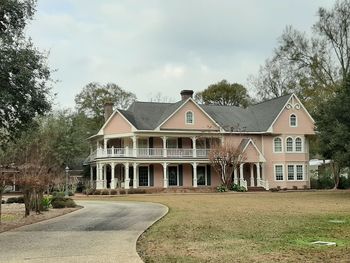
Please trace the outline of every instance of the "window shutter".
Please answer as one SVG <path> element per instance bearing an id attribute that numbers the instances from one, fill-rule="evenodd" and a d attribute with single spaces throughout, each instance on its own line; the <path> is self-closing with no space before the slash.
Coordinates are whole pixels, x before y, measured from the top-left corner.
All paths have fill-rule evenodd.
<path id="1" fill-rule="evenodd" d="M 183 165 L 179 165 L 179 186 L 183 186 Z"/>
<path id="2" fill-rule="evenodd" d="M 210 186 L 211 184 L 211 166 L 209 165 L 207 165 L 207 185 Z"/>
<path id="3" fill-rule="evenodd" d="M 209 138 L 206 138 L 206 148 L 209 149 L 210 149 L 210 142 Z"/>
<path id="4" fill-rule="evenodd" d="M 182 138 L 178 138 L 178 148 L 182 148 Z"/>
<path id="5" fill-rule="evenodd" d="M 192 165 L 191 164 L 191 168 L 192 180 L 192 187 L 193 185 L 193 180 L 194 182 L 193 178 L 194 170 Z"/>
<path id="6" fill-rule="evenodd" d="M 150 179 L 150 186 L 154 186 L 154 165 L 151 164 L 149 167 Z"/>
<path id="7" fill-rule="evenodd" d="M 133 178 L 134 180 L 133 171 L 132 167 L 131 170 L 129 166 L 129 176 L 130 182 L 129 186 L 132 186 L 133 184 Z"/>

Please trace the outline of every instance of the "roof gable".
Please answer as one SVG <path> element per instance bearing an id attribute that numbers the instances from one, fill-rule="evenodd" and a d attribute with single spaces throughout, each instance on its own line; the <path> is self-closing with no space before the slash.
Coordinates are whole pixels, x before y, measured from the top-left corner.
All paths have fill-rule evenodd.
<path id="1" fill-rule="evenodd" d="M 266 162 L 266 160 L 263 155 L 258 148 L 252 139 L 251 139 L 245 138 L 247 139 L 242 139 L 242 140 L 239 146 L 239 150 L 240 148 L 242 152 L 242 154 L 246 154 L 247 158 L 247 159 L 243 161 L 250 162 Z"/>
<path id="2" fill-rule="evenodd" d="M 183 130 L 211 130 L 216 131 L 220 130 L 220 126 L 200 107 L 199 107 L 197 103 L 190 98 L 185 101 L 162 122 L 158 127 L 160 129 Z M 193 120 L 194 120 L 193 124 L 186 124 L 185 117 L 187 112 L 193 112 Z"/>
<path id="3" fill-rule="evenodd" d="M 279 113 L 269 128 L 269 131 L 275 133 L 303 134 L 314 134 L 314 120 L 300 101 L 294 93 L 291 96 Z M 297 118 L 297 124 L 295 127 L 291 127 L 289 123 L 290 117 L 293 113 Z"/>
<path id="4" fill-rule="evenodd" d="M 99 135 L 108 134 L 119 133 L 123 133 L 130 132 L 137 129 L 133 126 L 133 125 L 119 110 L 115 110 L 107 120 L 97 134 Z"/>

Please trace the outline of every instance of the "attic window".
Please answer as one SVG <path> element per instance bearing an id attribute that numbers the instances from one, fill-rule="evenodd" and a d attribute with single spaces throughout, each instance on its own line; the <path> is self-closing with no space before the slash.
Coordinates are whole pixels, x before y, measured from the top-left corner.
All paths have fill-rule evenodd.
<path id="1" fill-rule="evenodd" d="M 186 124 L 193 124 L 194 122 L 194 116 L 192 111 L 187 111 L 186 113 L 185 120 Z"/>
<path id="2" fill-rule="evenodd" d="M 297 125 L 297 118 L 295 114 L 291 114 L 293 115 L 290 115 L 290 126 L 292 127 L 296 127 Z"/>

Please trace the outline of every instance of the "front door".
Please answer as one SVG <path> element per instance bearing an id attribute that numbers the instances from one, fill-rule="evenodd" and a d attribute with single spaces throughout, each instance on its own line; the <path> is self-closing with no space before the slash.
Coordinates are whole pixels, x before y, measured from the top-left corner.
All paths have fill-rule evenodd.
<path id="1" fill-rule="evenodd" d="M 170 186 L 178 186 L 178 171 L 177 166 L 169 166 L 168 169 L 169 185 Z"/>
<path id="2" fill-rule="evenodd" d="M 198 166 L 197 169 L 197 185 L 204 185 L 202 186 L 206 185 L 206 167 L 204 166 Z"/>

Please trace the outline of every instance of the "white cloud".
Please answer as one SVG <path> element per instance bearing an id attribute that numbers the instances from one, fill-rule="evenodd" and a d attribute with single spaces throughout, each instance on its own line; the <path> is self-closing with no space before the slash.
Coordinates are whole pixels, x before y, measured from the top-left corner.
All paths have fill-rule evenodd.
<path id="1" fill-rule="evenodd" d="M 256 72 L 258 68 L 271 53 L 285 25 L 291 24 L 303 31 L 308 31 L 316 19 L 316 11 L 319 6 L 331 6 L 334 1 L 290 0 L 249 0 L 241 1 L 219 0 L 184 0 L 174 1 L 152 0 L 143 1 L 133 0 L 60 0 L 40 0 L 35 20 L 29 27 L 28 33 L 40 49 L 50 50 L 49 64 L 58 70 L 53 77 L 60 80 L 54 91 L 58 93 L 57 100 L 62 106 L 74 106 L 74 94 L 81 90 L 83 86 L 92 81 L 107 82 L 114 82 L 126 89 L 135 93 L 140 100 L 147 100 L 150 93 L 155 94 L 160 91 L 167 96 L 178 99 L 181 89 L 202 90 L 210 84 L 225 78 L 230 81 L 245 84 L 248 75 Z"/>

